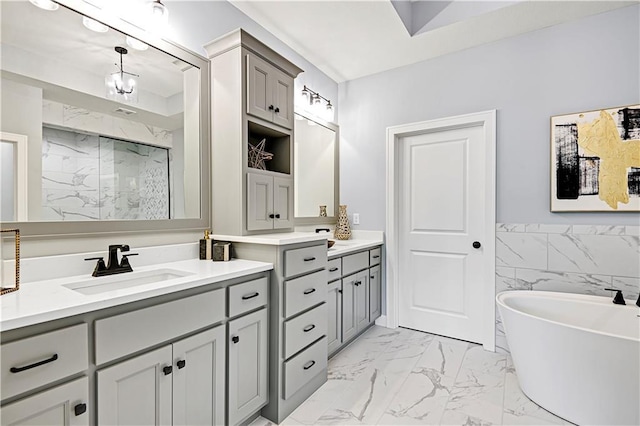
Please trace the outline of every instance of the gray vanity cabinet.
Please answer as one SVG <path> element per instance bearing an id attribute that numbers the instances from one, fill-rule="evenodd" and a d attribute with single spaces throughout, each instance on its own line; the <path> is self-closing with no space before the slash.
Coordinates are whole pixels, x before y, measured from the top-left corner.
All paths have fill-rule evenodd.
<path id="1" fill-rule="evenodd" d="M 369 291 L 369 322 L 372 323 L 381 316 L 381 290 L 380 265 L 373 267 L 369 269 L 369 283 L 368 287 Z"/>
<path id="2" fill-rule="evenodd" d="M 293 180 L 288 177 L 279 177 L 257 173 L 247 173 L 247 230 L 251 231 L 281 229 L 288 229 L 293 227 Z"/>
<path id="3" fill-rule="evenodd" d="M 99 371 L 98 372 L 98 424 L 109 425 L 154 424 L 224 424 L 225 333 L 224 326 L 219 326 L 174 343 Z"/>
<path id="4" fill-rule="evenodd" d="M 293 128 L 293 107 L 294 79 L 254 54 L 247 57 L 247 113 L 289 129 Z"/>
<path id="5" fill-rule="evenodd" d="M 241 317 L 228 323 L 229 348 L 228 353 L 228 425 L 235 425 L 241 422 L 265 405 L 268 399 L 268 322 L 267 309 L 262 309 L 256 312 Z"/>
<path id="6" fill-rule="evenodd" d="M 2 407 L 2 425 L 37 425 L 60 426 L 89 426 L 90 418 L 87 408 L 87 403 L 89 396 L 88 378 L 84 377 L 23 399 L 17 402 Z"/>
<path id="7" fill-rule="evenodd" d="M 328 290 L 327 300 L 328 310 L 328 327 L 327 332 L 328 348 L 328 352 L 331 353 L 338 349 L 342 342 L 342 316 L 341 312 L 342 306 L 342 283 L 339 279 L 328 284 Z"/>
<path id="8" fill-rule="evenodd" d="M 368 271 L 365 270 L 347 277 L 343 278 L 343 302 L 342 306 L 343 328 L 343 341 L 347 341 L 364 329 L 370 324 L 369 317 L 369 280 Z"/>

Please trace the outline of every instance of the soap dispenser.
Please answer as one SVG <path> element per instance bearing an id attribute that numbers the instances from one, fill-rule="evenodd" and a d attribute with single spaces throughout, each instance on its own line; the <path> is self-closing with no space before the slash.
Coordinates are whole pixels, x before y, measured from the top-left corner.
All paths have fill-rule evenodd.
<path id="1" fill-rule="evenodd" d="M 199 260 L 212 260 L 212 251 L 213 241 L 214 240 L 210 239 L 209 230 L 204 230 L 204 238 L 200 239 L 199 250 Z"/>

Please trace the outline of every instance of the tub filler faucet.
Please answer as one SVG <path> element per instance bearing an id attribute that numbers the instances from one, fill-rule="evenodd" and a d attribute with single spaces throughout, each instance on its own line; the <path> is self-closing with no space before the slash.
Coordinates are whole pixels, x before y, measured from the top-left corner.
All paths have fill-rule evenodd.
<path id="1" fill-rule="evenodd" d="M 128 259 L 128 257 L 138 255 L 138 253 L 131 253 L 129 245 L 121 244 L 116 245 L 109 245 L 108 256 L 108 262 L 106 266 L 102 257 L 97 257 L 87 258 L 84 260 L 97 260 L 96 266 L 91 276 L 97 277 L 122 273 L 131 272 L 133 271 Z M 118 260 L 118 250 L 120 250 L 122 257 L 120 263 Z"/>

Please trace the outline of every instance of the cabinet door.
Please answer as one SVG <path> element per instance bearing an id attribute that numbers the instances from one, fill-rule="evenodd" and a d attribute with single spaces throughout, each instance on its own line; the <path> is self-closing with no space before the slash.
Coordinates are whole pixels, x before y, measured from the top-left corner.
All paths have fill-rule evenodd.
<path id="1" fill-rule="evenodd" d="M 273 228 L 276 229 L 286 229 L 293 228 L 293 180 L 290 178 L 273 177 L 274 197 L 273 202 L 275 217 Z"/>
<path id="2" fill-rule="evenodd" d="M 343 278 L 342 283 L 342 342 L 346 342 L 355 335 L 357 331 L 356 312 L 356 292 L 357 286 L 355 286 L 356 278 L 356 274 Z"/>
<path id="3" fill-rule="evenodd" d="M 355 292 L 356 303 L 355 301 L 356 309 L 356 327 L 358 332 L 366 328 L 369 323 L 369 279 L 368 270 L 361 272 L 356 275 L 356 280 L 354 284 L 356 287 Z"/>
<path id="4" fill-rule="evenodd" d="M 275 107 L 273 100 L 273 85 L 275 69 L 265 61 L 253 55 L 249 54 L 247 58 L 247 113 L 268 121 L 272 121 Z"/>
<path id="5" fill-rule="evenodd" d="M 274 107 L 273 122 L 288 129 L 293 129 L 293 115 L 294 83 L 294 79 L 283 72 L 274 69 L 273 78 L 273 101 Z"/>
<path id="6" fill-rule="evenodd" d="M 2 407 L 2 425 L 37 425 L 60 426 L 74 426 L 89 425 L 89 413 L 87 408 L 88 396 L 88 379 L 85 377 L 46 391 L 41 392 L 8 405 Z"/>
<path id="7" fill-rule="evenodd" d="M 272 216 L 274 215 L 273 206 L 273 177 L 260 174 L 251 173 L 247 173 L 247 230 L 266 230 L 273 229 L 274 220 Z"/>
<path id="8" fill-rule="evenodd" d="M 225 421 L 224 413 L 225 399 L 225 366 L 226 342 L 224 325 L 214 328 L 177 342 L 173 346 L 173 425 L 223 425 Z"/>
<path id="9" fill-rule="evenodd" d="M 369 323 L 373 322 L 381 316 L 381 287 L 380 266 L 376 266 L 369 269 Z"/>
<path id="10" fill-rule="evenodd" d="M 234 425 L 241 422 L 264 406 L 267 402 L 268 380 L 268 329 L 268 322 L 267 309 L 264 308 L 256 312 L 239 318 L 228 323 L 229 338 L 228 347 L 228 419 L 227 424 Z"/>
<path id="11" fill-rule="evenodd" d="M 171 424 L 172 394 L 172 349 L 169 345 L 154 351 L 120 363 L 97 372 L 98 391 L 97 395 L 98 407 L 98 425 L 164 425 Z"/>
<path id="12" fill-rule="evenodd" d="M 342 314 L 341 310 L 342 302 L 342 288 L 341 279 L 328 284 L 327 309 L 328 307 L 328 326 L 327 331 L 328 349 L 329 355 L 339 348 L 342 342 Z"/>

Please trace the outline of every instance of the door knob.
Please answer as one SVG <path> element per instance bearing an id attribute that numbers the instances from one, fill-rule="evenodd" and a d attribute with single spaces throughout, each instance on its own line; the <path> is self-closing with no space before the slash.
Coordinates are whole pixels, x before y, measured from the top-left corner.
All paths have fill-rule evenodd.
<path id="1" fill-rule="evenodd" d="M 481 243 L 478 241 L 474 241 L 472 245 L 474 247 L 472 248 L 479 249 L 481 247 Z"/>

